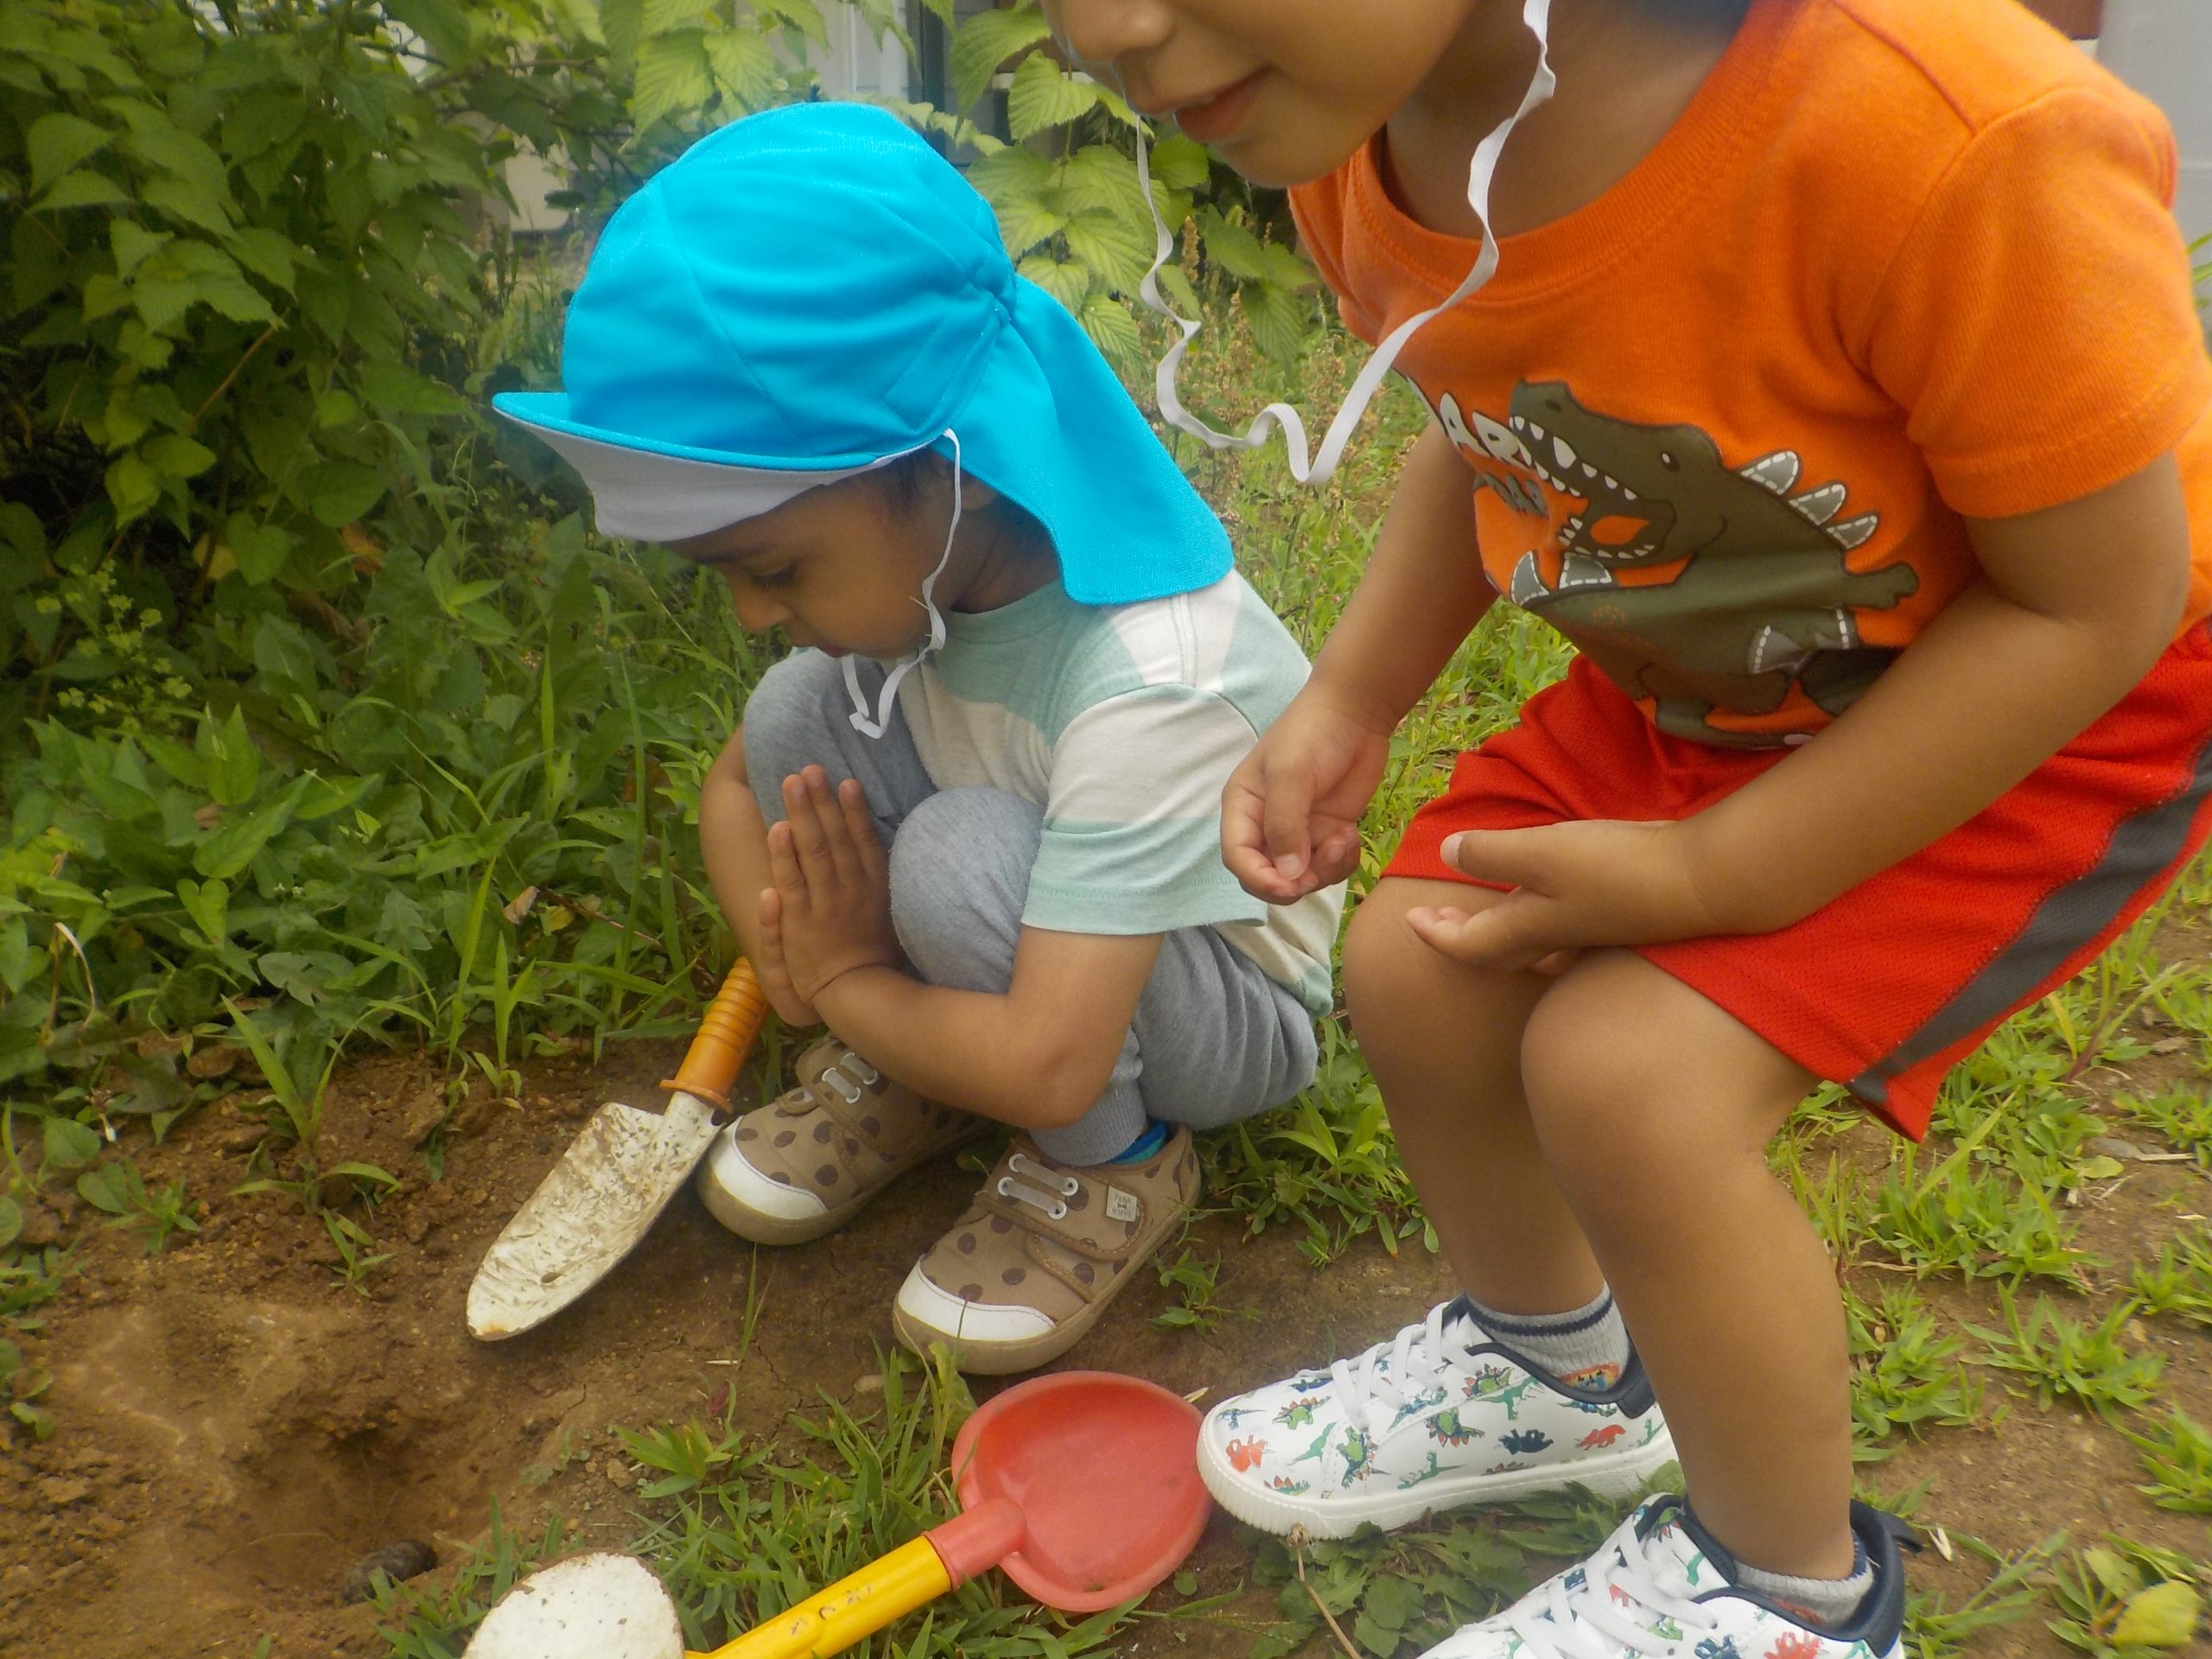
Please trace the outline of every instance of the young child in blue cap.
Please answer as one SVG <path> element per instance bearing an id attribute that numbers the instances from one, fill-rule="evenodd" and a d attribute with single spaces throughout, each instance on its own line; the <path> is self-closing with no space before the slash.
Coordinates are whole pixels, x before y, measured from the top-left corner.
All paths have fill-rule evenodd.
<path id="1" fill-rule="evenodd" d="M 495 404 L 569 458 L 591 486 L 602 532 L 661 542 L 722 575 L 747 630 L 780 629 L 796 650 L 764 676 L 702 790 L 702 846 L 717 898 L 783 1019 L 830 1028 L 798 1059 L 798 1087 L 725 1128 L 699 1175 L 709 1210 L 744 1238 L 788 1245 L 839 1228 L 905 1171 L 1000 1123 L 1016 1130 L 972 1205 L 899 1288 L 893 1324 L 907 1344 L 950 1344 L 965 1370 L 1001 1373 L 1039 1365 L 1069 1348 L 1189 1211 L 1199 1182 L 1191 1131 L 1236 1121 L 1290 1097 L 1312 1080 L 1342 887 L 1277 908 L 1246 894 L 1219 859 L 1220 792 L 1231 771 L 1306 678 L 1302 652 L 1234 569 L 1226 537 L 1070 315 L 1012 269 L 988 206 L 921 140 L 880 111 L 817 103 L 738 121 L 653 177 L 611 220 L 566 317 L 563 392 L 501 395 Z"/>

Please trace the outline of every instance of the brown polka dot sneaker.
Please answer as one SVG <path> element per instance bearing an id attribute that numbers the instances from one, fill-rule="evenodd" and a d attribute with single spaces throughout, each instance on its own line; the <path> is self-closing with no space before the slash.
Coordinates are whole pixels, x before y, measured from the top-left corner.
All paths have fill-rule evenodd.
<path id="1" fill-rule="evenodd" d="M 1027 1135 L 1017 1134 L 968 1211 L 911 1271 L 893 1306 L 893 1326 L 901 1341 L 919 1353 L 934 1341 L 952 1348 L 961 1370 L 981 1374 L 1015 1373 L 1048 1363 L 1077 1343 L 1142 1262 L 1175 1232 L 1198 1197 L 1200 1173 L 1191 1133 L 1179 1126 L 1149 1159 L 1127 1165 L 1067 1167 L 1044 1156 Z"/>
<path id="2" fill-rule="evenodd" d="M 715 1217 L 737 1235 L 760 1243 L 791 1244 L 822 1236 L 846 1223 L 905 1171 L 980 1134 L 988 1125 L 971 1115 L 929 1102 L 879 1072 L 832 1035 L 810 1045 L 796 1063 L 798 1086 L 726 1126 L 716 1137 L 696 1178 L 701 1197 Z"/>

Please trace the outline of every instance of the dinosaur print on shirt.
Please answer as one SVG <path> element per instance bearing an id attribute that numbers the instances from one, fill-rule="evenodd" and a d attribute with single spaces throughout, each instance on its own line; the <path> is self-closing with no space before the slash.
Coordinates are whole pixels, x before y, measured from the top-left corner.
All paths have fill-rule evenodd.
<path id="1" fill-rule="evenodd" d="M 1508 598 L 1553 625 L 1672 734 L 1730 747 L 1774 747 L 1787 736 L 1713 724 L 1716 710 L 1770 715 L 1798 694 L 1830 716 L 1850 706 L 1898 653 L 1863 639 L 1859 613 L 1889 609 L 1917 589 L 1918 574 L 1904 562 L 1858 571 L 1848 558 L 1880 528 L 1880 513 L 1852 510 L 1842 482 L 1803 488 L 1802 457 L 1785 447 L 1735 463 L 1697 426 L 1618 421 L 1583 406 L 1563 383 L 1521 383 L 1503 421 L 1460 405 L 1448 392 L 1437 400 L 1437 418 L 1475 474 L 1475 488 L 1492 490 L 1528 527 L 1522 545 L 1484 547 L 1484 570 Z"/>

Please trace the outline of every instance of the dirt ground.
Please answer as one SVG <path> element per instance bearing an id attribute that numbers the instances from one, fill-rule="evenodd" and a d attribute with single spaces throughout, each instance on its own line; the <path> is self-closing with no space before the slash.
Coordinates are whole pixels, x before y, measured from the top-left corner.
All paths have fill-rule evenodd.
<path id="1" fill-rule="evenodd" d="M 536 1068 L 516 1109 L 481 1101 L 463 1112 L 439 1182 L 409 1144 L 442 1079 L 417 1057 L 372 1056 L 341 1076 L 327 1105 L 325 1160 L 364 1160 L 404 1175 L 404 1186 L 364 1218 L 392 1258 L 367 1275 L 365 1297 L 338 1283 L 323 1228 L 284 1197 L 225 1198 L 244 1175 L 253 1120 L 221 1106 L 203 1110 L 137 1160 L 149 1187 L 180 1179 L 213 1204 L 204 1230 L 153 1256 L 69 1197 L 31 1222 L 79 1240 L 80 1272 L 24 1346 L 31 1365 L 53 1371 L 51 1440 L 0 1436 L 0 1653 L 18 1659 L 127 1659 L 251 1655 L 265 1636 L 275 1656 L 383 1655 L 371 1611 L 339 1597 L 349 1566 L 396 1541 L 429 1540 L 449 1562 L 485 1530 L 491 1501 L 525 1535 L 564 1516 L 576 1541 L 621 1545 L 640 1531 L 635 1476 L 607 1429 L 708 1413 L 728 1390 L 740 1423 L 767 1433 L 826 1391 L 860 1404 L 904 1269 L 961 1208 L 975 1177 L 947 1163 L 918 1173 L 843 1234 L 808 1247 L 754 1254 L 721 1232 L 688 1193 L 613 1279 L 550 1325 L 501 1344 L 475 1344 L 463 1327 L 463 1296 L 481 1252 L 595 1103 L 612 1096 L 650 1103 L 672 1050 L 634 1044 L 594 1069 L 565 1061 Z M 1265 1312 L 1199 1336 L 1148 1325 L 1172 1297 L 1146 1274 L 1074 1357 L 1082 1365 L 1134 1370 L 1179 1389 L 1230 1390 L 1365 1344 L 1450 1293 L 1442 1263 L 1415 1250 L 1394 1261 L 1370 1240 L 1316 1272 L 1281 1230 L 1246 1242 L 1233 1217 L 1215 1217 L 1195 1242 L 1223 1255 L 1222 1301 Z M 2205 1522 L 2152 1508 L 2127 1442 L 2077 1412 L 2018 1401 L 1994 1427 L 1938 1433 L 1871 1472 L 1885 1493 L 1926 1484 L 1922 1518 L 2012 1552 L 2065 1529 L 2082 1544 L 2110 1529 L 2206 1557 Z M 2212 1184 L 2186 1167 L 2145 1166 L 2083 1211 L 2086 1245 L 2120 1264 L 2152 1254 L 2158 1240 L 2212 1209 Z M 1241 1659 L 1273 1596 L 1256 1592 L 1227 1618 L 1141 1624 L 1127 1649 Z M 2160 1401 L 2212 1424 L 2212 1337 L 2158 1319 L 2139 1339 L 2170 1357 Z M 1205 1594 L 1240 1585 L 1251 1541 L 1217 1519 L 1197 1559 Z M 1980 1638 L 1977 1654 L 2060 1654 L 2038 1617 Z M 1983 1574 L 1962 1550 L 1955 1563 L 1923 1555 L 1916 1581 L 1961 1599 Z M 1948 1313 L 1995 1323 L 1994 1294 L 1937 1281 L 1929 1292 Z M 760 1311 L 751 1347 L 734 1363 L 749 1293 Z M 1847 1137 L 1854 1156 L 1884 1155 L 1872 1128 Z"/>

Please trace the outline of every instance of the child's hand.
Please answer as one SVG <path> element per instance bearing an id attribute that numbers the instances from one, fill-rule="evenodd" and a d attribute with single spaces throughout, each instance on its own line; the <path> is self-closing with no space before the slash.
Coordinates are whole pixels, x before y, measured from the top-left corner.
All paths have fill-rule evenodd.
<path id="1" fill-rule="evenodd" d="M 1696 858 L 1694 838 L 1680 823 L 1585 821 L 1503 831 L 1465 832 L 1446 839 L 1440 852 L 1446 863 L 1484 880 L 1513 884 L 1513 890 L 1476 913 L 1443 906 L 1409 911 L 1408 923 L 1430 946 L 1463 963 L 1488 969 L 1560 972 L 1581 949 L 1653 944 L 1745 930 L 1728 925 L 1709 895 L 1713 874 Z"/>
<path id="2" fill-rule="evenodd" d="M 861 785 L 849 779 L 833 794 L 823 767 L 810 766 L 785 779 L 782 789 L 788 817 L 768 830 L 771 886 L 760 894 L 763 988 L 780 1009 L 785 996 L 810 1009 L 829 982 L 856 967 L 899 964 L 903 957 L 891 921 L 887 859 Z"/>
<path id="3" fill-rule="evenodd" d="M 1389 734 L 1363 723 L 1311 684 L 1289 704 L 1232 774 L 1224 791 L 1222 831 L 1223 861 L 1249 893 L 1269 903 L 1286 904 L 1345 879 L 1357 865 L 1360 817 L 1380 783 L 1389 752 Z"/>

